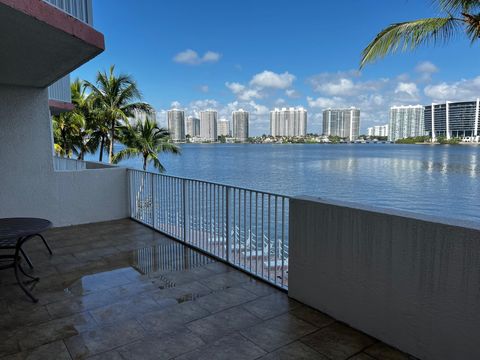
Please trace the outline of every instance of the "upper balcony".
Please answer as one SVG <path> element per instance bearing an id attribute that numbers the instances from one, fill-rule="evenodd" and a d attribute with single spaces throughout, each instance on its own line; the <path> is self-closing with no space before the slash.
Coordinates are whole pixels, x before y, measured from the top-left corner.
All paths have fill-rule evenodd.
<path id="1" fill-rule="evenodd" d="M 7 49 L 0 58 L 0 84 L 45 88 L 66 75 L 104 50 L 104 37 L 85 22 L 42 0 L 0 0 L 0 32 L 2 36 L 2 48 Z M 85 14 L 87 21 L 89 16 L 88 10 Z"/>

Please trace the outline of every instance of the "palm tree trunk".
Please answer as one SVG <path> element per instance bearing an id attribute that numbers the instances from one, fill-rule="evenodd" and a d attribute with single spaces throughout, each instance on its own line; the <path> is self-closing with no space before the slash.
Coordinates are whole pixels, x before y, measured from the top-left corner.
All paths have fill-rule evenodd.
<path id="1" fill-rule="evenodd" d="M 143 160 L 143 170 L 146 171 L 147 169 L 147 156 L 144 155 Z"/>
<path id="2" fill-rule="evenodd" d="M 109 163 L 112 163 L 113 151 L 114 138 L 115 130 L 115 120 L 112 120 L 110 132 L 110 137 L 111 137 L 110 141 L 109 152 Z"/>
<path id="3" fill-rule="evenodd" d="M 99 158 L 99 162 L 102 162 L 103 158 L 104 147 L 105 139 L 105 135 L 103 135 L 101 136 L 100 151 Z"/>

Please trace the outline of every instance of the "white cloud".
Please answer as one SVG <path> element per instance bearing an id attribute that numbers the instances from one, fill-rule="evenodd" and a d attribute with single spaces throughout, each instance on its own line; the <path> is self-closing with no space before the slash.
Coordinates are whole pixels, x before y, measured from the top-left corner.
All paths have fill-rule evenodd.
<path id="1" fill-rule="evenodd" d="M 438 67 L 432 63 L 428 61 L 425 61 L 420 63 L 416 66 L 415 71 L 421 73 L 425 73 L 430 74 L 438 72 Z"/>
<path id="2" fill-rule="evenodd" d="M 205 52 L 201 58 L 197 52 L 191 49 L 187 49 L 179 53 L 174 56 L 173 61 L 179 63 L 191 65 L 197 65 L 202 63 L 211 62 L 217 62 L 220 58 L 222 55 L 216 52 L 210 51 Z"/>
<path id="3" fill-rule="evenodd" d="M 292 98 L 296 98 L 300 97 L 299 91 L 298 93 L 296 90 L 292 89 L 287 89 L 286 91 L 285 89 L 285 93 L 288 97 Z"/>
<path id="4" fill-rule="evenodd" d="M 352 94 L 355 87 L 353 81 L 345 78 L 342 78 L 337 81 L 317 85 L 317 91 L 330 95 L 347 95 Z"/>
<path id="5" fill-rule="evenodd" d="M 419 94 L 418 89 L 416 84 L 412 82 L 399 82 L 395 90 L 395 94 L 403 95 L 407 95 L 413 99 L 411 100 L 417 99 Z"/>
<path id="6" fill-rule="evenodd" d="M 450 83 L 443 82 L 435 85 L 429 85 L 424 88 L 424 94 L 430 98 L 435 102 L 453 101 L 466 100 L 473 100 L 480 96 L 480 76 L 472 79 L 462 79 L 462 80 Z"/>
<path id="7" fill-rule="evenodd" d="M 270 71 L 266 70 L 253 76 L 250 82 L 250 86 L 255 86 L 261 88 L 265 88 L 286 89 L 290 87 L 296 78 L 293 74 L 286 72 L 280 74 Z"/>
<path id="8" fill-rule="evenodd" d="M 311 97 L 307 97 L 308 106 L 314 108 L 325 109 L 327 108 L 342 107 L 344 106 L 343 99 L 336 97 L 331 98 L 325 97 L 319 97 L 315 99 Z"/>
<path id="9" fill-rule="evenodd" d="M 207 85 L 201 85 L 200 87 L 200 91 L 204 93 L 207 93 L 209 90 L 209 86 Z"/>
<path id="10" fill-rule="evenodd" d="M 181 103 L 178 101 L 173 101 L 171 104 L 171 108 L 179 108 L 181 107 Z"/>
<path id="11" fill-rule="evenodd" d="M 263 96 L 260 91 L 261 90 L 247 88 L 246 86 L 236 82 L 226 82 L 225 85 L 228 88 L 235 94 L 238 99 L 244 101 L 248 101 L 255 98 L 258 99 L 263 97 Z"/>

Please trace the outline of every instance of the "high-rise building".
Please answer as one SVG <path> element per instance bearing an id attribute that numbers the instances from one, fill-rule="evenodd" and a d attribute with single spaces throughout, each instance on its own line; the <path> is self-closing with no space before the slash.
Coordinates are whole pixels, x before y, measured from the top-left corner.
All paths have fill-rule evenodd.
<path id="1" fill-rule="evenodd" d="M 248 140 L 249 134 L 249 112 L 242 110 L 244 109 L 240 109 L 232 112 L 233 132 L 233 137 L 238 141 L 244 142 Z"/>
<path id="2" fill-rule="evenodd" d="M 371 137 L 377 137 L 375 136 L 382 137 L 388 137 L 389 135 L 389 124 L 384 124 L 386 125 L 378 125 L 371 127 L 367 128 L 367 135 Z"/>
<path id="3" fill-rule="evenodd" d="M 218 136 L 221 136 L 230 137 L 230 121 L 229 121 L 226 119 L 219 119 L 217 124 L 217 128 Z"/>
<path id="4" fill-rule="evenodd" d="M 328 136 L 336 136 L 347 139 L 350 141 L 357 139 L 359 135 L 360 121 L 360 110 L 354 107 L 344 109 L 328 109 L 323 111 L 323 135 Z"/>
<path id="5" fill-rule="evenodd" d="M 457 137 L 461 138 L 467 141 L 479 142 L 479 114 L 480 98 L 475 101 L 457 102 L 448 102 L 441 104 L 434 104 L 425 106 L 424 121 L 425 132 L 434 140 L 439 136 L 443 136 L 449 139 Z"/>
<path id="6" fill-rule="evenodd" d="M 420 105 L 409 105 L 407 106 L 394 106 L 390 108 L 389 140 L 394 141 L 410 137 L 425 136 L 424 123 L 424 107 Z"/>
<path id="7" fill-rule="evenodd" d="M 301 107 L 297 108 L 291 107 L 289 108 L 284 108 L 280 109 L 276 108 L 270 112 L 270 127 L 272 136 L 305 136 L 307 131 L 307 111 Z"/>
<path id="8" fill-rule="evenodd" d="M 186 135 L 188 135 L 191 137 L 196 137 L 200 136 L 200 119 L 196 118 L 192 116 L 188 116 L 185 122 L 186 126 Z"/>
<path id="9" fill-rule="evenodd" d="M 184 142 L 186 138 L 185 137 L 185 118 L 183 110 L 176 109 L 172 109 L 167 112 L 167 117 L 168 129 L 170 133 L 170 137 L 172 141 L 177 142 Z"/>
<path id="10" fill-rule="evenodd" d="M 200 137 L 205 141 L 217 141 L 217 111 L 213 110 L 206 110 L 200 112 Z"/>

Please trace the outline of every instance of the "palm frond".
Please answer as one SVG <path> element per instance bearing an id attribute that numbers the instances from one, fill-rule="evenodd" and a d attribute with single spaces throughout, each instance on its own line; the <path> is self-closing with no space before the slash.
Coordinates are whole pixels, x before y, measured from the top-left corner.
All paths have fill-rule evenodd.
<path id="1" fill-rule="evenodd" d="M 464 12 L 468 12 L 472 10 L 480 8 L 480 0 L 435 0 L 434 2 L 438 4 L 442 10 L 448 13 Z"/>
<path id="2" fill-rule="evenodd" d="M 141 153 L 137 150 L 139 149 L 132 148 L 128 148 L 128 147 L 121 150 L 117 153 L 113 155 L 112 160 L 113 163 L 116 164 L 121 161 L 127 159 L 138 156 Z"/>
<path id="3" fill-rule="evenodd" d="M 389 54 L 393 54 L 400 50 L 401 51 L 413 50 L 420 45 L 435 43 L 440 41 L 445 42 L 451 39 L 458 27 L 462 22 L 462 20 L 449 16 L 444 18 L 430 18 L 393 24 L 382 30 L 370 44 L 363 50 L 360 68 L 363 68 L 368 63 L 372 62 Z"/>

